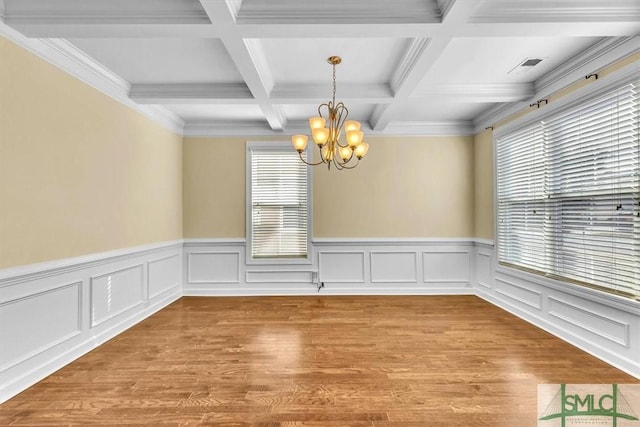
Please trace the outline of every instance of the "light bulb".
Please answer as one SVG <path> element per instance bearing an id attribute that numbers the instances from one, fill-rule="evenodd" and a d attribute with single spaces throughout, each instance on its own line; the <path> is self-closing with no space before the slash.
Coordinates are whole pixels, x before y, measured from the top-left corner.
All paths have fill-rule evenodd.
<path id="1" fill-rule="evenodd" d="M 362 141 L 364 135 L 362 131 L 353 130 L 347 132 L 347 142 L 349 146 L 349 147 L 354 148 L 359 145 Z"/>
<path id="2" fill-rule="evenodd" d="M 359 131 L 361 127 L 361 124 L 357 121 L 353 120 L 350 120 L 346 121 L 344 126 L 346 132 L 353 131 Z"/>
<path id="3" fill-rule="evenodd" d="M 369 144 L 365 142 L 363 142 L 357 146 L 354 151 L 355 154 L 358 159 L 362 159 L 366 154 L 367 153 L 369 148 Z"/>
<path id="4" fill-rule="evenodd" d="M 324 118 L 320 117 L 313 117 L 309 119 L 309 125 L 311 130 L 319 128 L 324 128 L 326 122 Z"/>
<path id="5" fill-rule="evenodd" d="M 352 154 L 352 149 L 348 147 L 340 147 L 339 151 L 340 155 L 341 159 L 342 157 L 343 162 L 346 162 L 351 158 Z"/>
<path id="6" fill-rule="evenodd" d="M 305 135 L 295 135 L 293 136 L 292 137 L 292 143 L 295 149 L 300 153 L 302 153 L 305 149 L 307 145 L 308 141 L 308 137 Z"/>
<path id="7" fill-rule="evenodd" d="M 329 137 L 329 130 L 326 128 L 314 128 L 312 131 L 312 135 L 315 142 L 318 146 L 322 146 L 325 145 Z"/>

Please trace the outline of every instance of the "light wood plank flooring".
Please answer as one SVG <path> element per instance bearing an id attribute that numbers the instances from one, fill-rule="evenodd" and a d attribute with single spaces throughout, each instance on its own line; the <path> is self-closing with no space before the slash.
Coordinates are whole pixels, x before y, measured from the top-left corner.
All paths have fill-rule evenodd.
<path id="1" fill-rule="evenodd" d="M 538 383 L 635 383 L 639 381 L 539 329 L 474 296 L 350 297 L 313 297 L 207 298 L 185 297 L 0 406 L 0 425 L 145 425 L 372 426 L 536 426 L 536 396 Z"/>

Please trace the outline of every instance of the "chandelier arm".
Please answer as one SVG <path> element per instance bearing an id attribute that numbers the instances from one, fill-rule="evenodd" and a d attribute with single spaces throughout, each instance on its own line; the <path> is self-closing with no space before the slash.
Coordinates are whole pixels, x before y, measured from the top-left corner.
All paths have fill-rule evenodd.
<path id="1" fill-rule="evenodd" d="M 330 104 L 331 103 L 323 103 L 318 106 L 318 114 L 320 117 L 324 117 L 321 111 L 322 107 L 326 107 L 329 112 L 331 107 Z"/>
<path id="2" fill-rule="evenodd" d="M 298 153 L 301 160 L 302 161 L 307 165 L 312 166 L 316 166 L 324 163 L 326 162 L 322 161 L 315 163 L 310 163 L 305 160 L 302 156 L 302 152 L 300 152 Z M 322 158 L 322 155 L 321 156 Z"/>
<path id="3" fill-rule="evenodd" d="M 337 169 L 339 170 L 348 169 L 353 169 L 358 165 L 360 160 L 358 159 L 357 158 L 357 162 L 351 166 L 348 165 L 351 159 L 350 159 L 346 162 L 342 163 L 338 162 L 334 159 L 334 164 L 335 164 Z"/>
<path id="4" fill-rule="evenodd" d="M 353 166 L 349 166 L 346 164 L 350 162 L 348 161 L 341 165 L 341 168 L 344 169 L 353 169 L 359 164 L 360 160 L 358 159 L 357 159 L 355 164 L 351 165 Z"/>

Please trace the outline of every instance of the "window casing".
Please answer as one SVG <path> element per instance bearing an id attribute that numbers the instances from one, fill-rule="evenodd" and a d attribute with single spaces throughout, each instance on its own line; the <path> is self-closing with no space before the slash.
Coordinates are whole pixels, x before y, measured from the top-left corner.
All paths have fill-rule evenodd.
<path id="1" fill-rule="evenodd" d="M 291 148 L 291 144 L 275 143 L 255 143 L 247 143 L 247 261 L 257 263 L 302 263 L 310 262 L 310 237 L 311 223 L 310 210 L 311 177 L 307 166 L 300 160 L 297 152 Z"/>
<path id="2" fill-rule="evenodd" d="M 496 139 L 497 193 L 497 221 L 498 259 L 500 263 L 558 279 L 586 285 L 640 299 L 640 150 L 638 82 L 633 82 L 589 100 L 572 106 L 561 112 L 553 112 L 536 121 L 503 134 Z"/>

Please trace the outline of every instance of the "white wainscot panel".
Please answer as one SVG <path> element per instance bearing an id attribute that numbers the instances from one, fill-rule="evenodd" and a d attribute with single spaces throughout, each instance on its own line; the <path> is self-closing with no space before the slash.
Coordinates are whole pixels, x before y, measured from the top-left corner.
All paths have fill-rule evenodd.
<path id="1" fill-rule="evenodd" d="M 364 252 L 319 252 L 319 277 L 320 281 L 330 283 L 364 283 Z"/>
<path id="2" fill-rule="evenodd" d="M 169 289 L 180 286 L 180 254 L 176 254 L 148 262 L 148 295 L 149 299 L 153 298 Z"/>
<path id="3" fill-rule="evenodd" d="M 477 283 L 482 286 L 486 288 L 491 288 L 492 277 L 491 270 L 491 254 L 483 252 L 477 252 L 476 260 L 477 276 Z"/>
<path id="4" fill-rule="evenodd" d="M 506 297 L 512 301 L 520 303 L 537 310 L 541 310 L 542 304 L 542 293 L 534 289 L 530 289 L 531 285 L 523 285 L 513 282 L 505 280 L 497 277 L 495 282 L 496 286 L 496 292 Z"/>
<path id="5" fill-rule="evenodd" d="M 81 329 L 81 311 L 80 307 L 82 282 L 76 282 L 22 298 L 6 302 L 0 305 L 0 371 L 4 370 L 52 347 L 80 333 Z"/>
<path id="6" fill-rule="evenodd" d="M 313 279 L 313 273 L 310 271 L 246 271 L 246 283 L 311 283 Z"/>
<path id="7" fill-rule="evenodd" d="M 566 297 L 558 298 L 552 296 L 548 297 L 549 306 L 548 311 L 549 315 L 568 323 L 572 326 L 589 332 L 614 343 L 625 347 L 629 347 L 629 339 L 630 323 L 624 320 L 615 318 L 623 313 L 612 308 L 596 304 L 567 295 Z"/>
<path id="8" fill-rule="evenodd" d="M 470 279 L 470 253 L 467 251 L 431 251 L 427 252 L 423 252 L 423 281 L 426 283 L 469 283 Z"/>
<path id="9" fill-rule="evenodd" d="M 417 256 L 415 252 L 370 252 L 371 283 L 417 283 Z"/>
<path id="10" fill-rule="evenodd" d="M 143 265 L 139 265 L 98 276 L 91 277 L 91 325 L 94 327 L 107 320 L 114 317 L 135 306 L 143 302 Z"/>
<path id="11" fill-rule="evenodd" d="M 188 283 L 239 283 L 240 273 L 240 252 L 195 252 L 188 254 L 187 269 L 188 267 Z"/>

